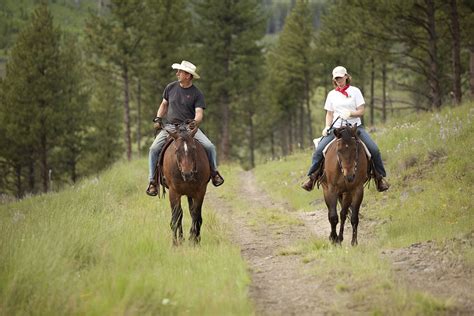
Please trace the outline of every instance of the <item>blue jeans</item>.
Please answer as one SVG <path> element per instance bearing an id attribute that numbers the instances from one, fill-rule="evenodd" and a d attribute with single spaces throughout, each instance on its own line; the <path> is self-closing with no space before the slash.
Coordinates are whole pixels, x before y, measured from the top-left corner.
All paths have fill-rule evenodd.
<path id="1" fill-rule="evenodd" d="M 168 132 L 162 129 L 155 139 L 150 147 L 149 154 L 149 181 L 153 181 L 155 173 L 155 167 L 158 162 L 159 156 L 168 136 Z M 194 137 L 197 140 L 201 143 L 207 152 L 210 165 L 211 171 L 217 171 L 217 155 L 215 147 L 212 143 L 202 131 L 199 128 Z"/>
<path id="2" fill-rule="evenodd" d="M 367 132 L 361 125 L 357 128 L 359 138 L 364 142 L 371 154 L 374 165 L 377 173 L 383 177 L 386 177 L 386 172 L 382 160 L 380 151 L 378 147 Z M 319 165 L 323 158 L 323 154 L 322 153 L 325 147 L 335 138 L 334 134 L 331 129 L 330 134 L 329 134 L 321 139 L 312 157 L 312 164 L 308 172 L 308 176 L 314 172 L 318 169 Z"/>

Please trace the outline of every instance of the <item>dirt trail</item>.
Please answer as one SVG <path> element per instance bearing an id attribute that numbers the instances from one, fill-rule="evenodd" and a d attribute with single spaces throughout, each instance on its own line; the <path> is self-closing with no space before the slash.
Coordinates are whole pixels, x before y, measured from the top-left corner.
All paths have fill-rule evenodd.
<path id="1" fill-rule="evenodd" d="M 313 212 L 295 212 L 288 204 L 273 201 L 264 190 L 258 187 L 253 173 L 241 171 L 240 176 L 240 183 L 237 188 L 239 195 L 255 208 L 273 209 L 300 220 L 305 225 L 274 224 L 262 223 L 251 223 L 248 216 L 250 211 L 236 210 L 233 205 L 218 197 L 215 190 L 210 190 L 208 203 L 219 209 L 220 220 L 229 224 L 228 227 L 234 228 L 231 234 L 233 241 L 241 247 L 242 256 L 248 264 L 251 274 L 250 297 L 255 303 L 257 315 L 316 315 L 340 313 L 354 313 L 349 300 L 345 301 L 341 295 L 334 295 L 334 284 L 326 283 L 310 273 L 311 267 L 319 262 L 303 263 L 301 255 L 281 252 L 301 241 L 314 237 L 327 238 L 331 229 L 327 219 L 327 211 L 321 200 L 317 201 Z M 424 243 L 402 249 L 381 251 L 381 255 L 392 261 L 394 269 L 402 277 L 401 282 L 412 288 L 428 292 L 436 296 L 450 298 L 456 307 L 451 311 L 457 314 L 474 313 L 474 292 L 473 271 L 458 260 L 458 252 L 453 253 L 453 248 L 439 249 L 434 244 Z M 359 230 L 359 240 L 369 240 L 374 224 L 361 219 Z M 473 234 L 455 243 L 464 247 L 473 247 Z M 350 223 L 346 223 L 345 242 L 350 242 L 351 231 Z M 358 306 L 357 313 L 365 313 Z"/>
<path id="2" fill-rule="evenodd" d="M 220 219 L 236 229 L 231 234 L 234 242 L 240 245 L 242 255 L 247 262 L 251 271 L 252 281 L 250 288 L 250 295 L 255 304 L 258 315 L 317 315 L 330 313 L 330 307 L 338 303 L 331 294 L 334 284 L 325 284 L 309 273 L 312 264 L 304 264 L 300 255 L 289 254 L 281 255 L 281 251 L 290 246 L 294 246 L 300 240 L 306 240 L 313 234 L 327 237 L 329 233 L 326 212 L 306 213 L 298 215 L 289 211 L 289 205 L 273 202 L 264 191 L 257 187 L 254 175 L 250 172 L 241 172 L 240 177 L 239 194 L 254 207 L 269 209 L 276 209 L 304 220 L 305 225 L 272 224 L 268 225 L 251 224 L 243 211 L 233 209 L 232 205 L 217 197 L 211 191 L 209 203 L 219 207 Z"/>

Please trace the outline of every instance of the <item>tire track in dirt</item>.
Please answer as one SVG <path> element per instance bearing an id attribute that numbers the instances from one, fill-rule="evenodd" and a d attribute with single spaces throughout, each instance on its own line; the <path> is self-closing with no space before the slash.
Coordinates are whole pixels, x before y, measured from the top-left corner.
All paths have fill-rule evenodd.
<path id="1" fill-rule="evenodd" d="M 315 235 L 326 238 L 329 234 L 326 212 L 316 212 L 316 214 L 304 214 L 299 216 L 289 211 L 289 205 L 273 201 L 262 189 L 258 188 L 254 175 L 249 171 L 242 171 L 240 175 L 239 194 L 244 199 L 253 207 L 277 210 L 304 220 L 305 225 L 284 225 L 272 224 L 266 225 L 262 223 L 255 225 L 250 224 L 245 211 L 237 210 L 223 199 L 216 196 L 215 191 L 211 191 L 209 202 L 215 209 L 219 209 L 218 215 L 223 222 L 234 228 L 231 234 L 232 241 L 241 246 L 241 252 L 249 267 L 252 280 L 250 287 L 250 296 L 254 303 L 258 315 L 317 315 L 330 313 L 331 306 L 336 304 L 340 305 L 331 294 L 335 285 L 325 284 L 308 271 L 315 262 L 307 264 L 303 263 L 302 257 L 296 254 L 288 254 L 282 255 L 281 251 L 288 247 L 293 246 L 302 240 L 306 240 Z M 311 231 L 306 224 L 307 220 L 315 228 Z"/>

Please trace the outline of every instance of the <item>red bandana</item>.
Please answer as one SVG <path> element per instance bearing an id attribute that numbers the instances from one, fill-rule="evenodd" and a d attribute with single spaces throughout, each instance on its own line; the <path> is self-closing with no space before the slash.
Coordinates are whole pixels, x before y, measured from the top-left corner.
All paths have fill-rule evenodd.
<path id="1" fill-rule="evenodd" d="M 350 85 L 348 84 L 342 88 L 336 87 L 335 90 L 341 93 L 347 97 L 349 97 L 348 93 L 346 91 L 349 87 Z"/>

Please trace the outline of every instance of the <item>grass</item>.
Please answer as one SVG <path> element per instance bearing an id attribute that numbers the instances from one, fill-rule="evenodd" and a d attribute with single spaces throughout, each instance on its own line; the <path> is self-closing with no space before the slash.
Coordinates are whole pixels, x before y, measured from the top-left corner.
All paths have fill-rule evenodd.
<path id="1" fill-rule="evenodd" d="M 253 308 L 246 297 L 249 278 L 238 248 L 230 244 L 225 235 L 226 228 L 217 222 L 214 211 L 205 207 L 203 215 L 202 242 L 200 248 L 186 244 L 178 249 L 171 246 L 170 215 L 168 201 L 148 197 L 143 194 L 146 165 L 145 161 L 140 160 L 130 164 L 124 163 L 119 164 L 97 178 L 84 180 L 73 188 L 59 193 L 38 196 L 2 206 L 0 212 L 0 314 L 72 314 L 102 315 L 107 314 L 222 314 L 248 315 L 253 313 Z M 189 217 L 186 212 L 184 219 L 184 230 L 190 229 Z"/>

